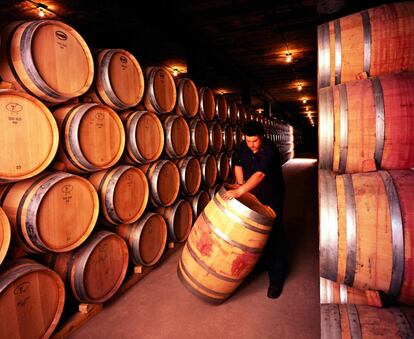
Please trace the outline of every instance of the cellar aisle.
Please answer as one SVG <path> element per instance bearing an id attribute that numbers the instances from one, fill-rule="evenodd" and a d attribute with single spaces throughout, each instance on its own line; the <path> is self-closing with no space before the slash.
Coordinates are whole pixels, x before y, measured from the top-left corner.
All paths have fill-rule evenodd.
<path id="1" fill-rule="evenodd" d="M 265 272 L 252 274 L 228 301 L 219 306 L 208 304 L 189 293 L 181 284 L 176 274 L 176 267 L 180 253 L 176 252 L 131 289 L 74 333 L 71 338 L 190 338 L 253 338 L 320 338 L 319 282 L 317 204 L 317 172 L 316 161 L 311 159 L 293 159 L 284 165 L 283 170 L 286 184 L 285 225 L 290 252 L 291 270 L 286 282 L 284 290 L 279 299 L 273 300 L 266 297 L 268 278 Z"/>

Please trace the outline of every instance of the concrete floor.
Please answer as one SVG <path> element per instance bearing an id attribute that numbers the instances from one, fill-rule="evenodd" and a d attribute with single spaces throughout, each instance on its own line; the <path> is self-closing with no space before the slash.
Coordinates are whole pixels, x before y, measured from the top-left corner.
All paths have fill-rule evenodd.
<path id="1" fill-rule="evenodd" d="M 217 306 L 206 303 L 191 294 L 183 287 L 176 274 L 177 264 L 181 250 L 175 253 L 122 296 L 74 333 L 70 338 L 169 338 L 196 338 L 200 339 L 219 338 L 234 339 L 281 338 L 320 338 L 319 271 L 317 196 L 317 174 L 316 161 L 311 159 L 293 159 L 283 166 L 283 171 L 286 184 L 285 225 L 288 244 L 290 251 L 290 273 L 286 281 L 283 293 L 278 299 L 274 300 L 266 298 L 268 279 L 266 272 L 251 274 L 232 297 L 222 305 Z"/>

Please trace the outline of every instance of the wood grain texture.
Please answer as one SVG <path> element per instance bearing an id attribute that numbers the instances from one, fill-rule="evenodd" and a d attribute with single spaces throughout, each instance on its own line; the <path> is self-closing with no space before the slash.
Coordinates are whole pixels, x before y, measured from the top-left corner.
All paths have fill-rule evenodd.
<path id="1" fill-rule="evenodd" d="M 177 96 L 177 100 L 175 110 L 176 114 L 183 115 L 184 117 L 191 118 L 196 116 L 198 112 L 199 104 L 199 96 L 198 91 L 196 86 L 192 80 L 188 78 L 182 78 L 177 80 L 176 79 Z"/>

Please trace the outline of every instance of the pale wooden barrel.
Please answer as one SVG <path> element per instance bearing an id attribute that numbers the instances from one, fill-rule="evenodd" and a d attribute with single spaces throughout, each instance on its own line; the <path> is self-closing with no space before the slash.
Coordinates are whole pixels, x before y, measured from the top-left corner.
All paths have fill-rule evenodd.
<path id="1" fill-rule="evenodd" d="M 224 95 L 222 94 L 217 94 L 215 97 L 215 115 L 220 122 L 222 123 L 226 122 L 228 113 L 228 106 L 227 101 Z"/>
<path id="2" fill-rule="evenodd" d="M 163 217 L 159 213 L 146 212 L 136 223 L 130 224 L 122 224 L 115 227 L 117 233 L 125 240 L 128 245 L 131 260 L 135 265 L 152 266 L 156 264 L 160 259 L 165 249 L 167 238 L 167 226 Z"/>
<path id="3" fill-rule="evenodd" d="M 324 278 L 320 278 L 320 304 L 351 304 L 366 305 L 378 307 L 383 307 L 383 303 L 379 292 L 374 290 L 361 290 L 344 285 Z"/>
<path id="4" fill-rule="evenodd" d="M 94 85 L 88 93 L 83 98 L 83 102 L 96 102 L 104 104 L 115 110 L 124 110 L 136 106 L 141 100 L 143 96 L 145 86 L 143 72 L 136 58 L 129 51 L 122 49 L 102 49 L 96 56 L 96 69 Z"/>
<path id="5" fill-rule="evenodd" d="M 391 297 L 405 303 L 414 305 L 413 242 L 414 244 L 414 171 L 409 170 L 380 171 L 376 172 L 334 176 L 331 172 L 320 170 L 319 176 L 320 198 L 320 273 L 322 277 L 361 289 L 381 290 Z"/>
<path id="6" fill-rule="evenodd" d="M 161 114 L 171 112 L 175 107 L 177 96 L 175 83 L 172 76 L 165 67 L 150 67 L 145 69 L 145 81 L 144 104 L 147 109 Z"/>
<path id="7" fill-rule="evenodd" d="M 175 112 L 188 118 L 191 118 L 197 115 L 199 104 L 199 96 L 197 88 L 192 80 L 188 78 L 181 78 L 176 81 L 177 95 L 177 100 Z"/>
<path id="8" fill-rule="evenodd" d="M 148 182 L 144 173 L 136 167 L 124 165 L 125 166 L 117 166 L 110 169 L 96 172 L 89 176 L 89 180 L 93 185 L 97 191 L 100 201 L 100 207 L 101 213 L 106 221 L 112 224 L 132 223 L 138 220 L 146 208 L 149 196 L 149 189 Z"/>
<path id="9" fill-rule="evenodd" d="M 414 3 L 410 1 L 383 5 L 346 16 L 318 26 L 318 87 L 321 88 L 363 78 L 376 76 L 387 73 L 394 73 L 414 70 L 414 37 L 412 33 L 414 29 Z"/>
<path id="10" fill-rule="evenodd" d="M 231 125 L 229 124 L 225 124 L 223 127 L 222 131 L 223 147 L 225 151 L 229 152 L 233 149 L 234 143 L 233 129 Z"/>
<path id="11" fill-rule="evenodd" d="M 234 148 L 238 149 L 240 146 L 244 138 L 241 127 L 238 125 L 237 125 L 233 127 L 233 132 Z"/>
<path id="12" fill-rule="evenodd" d="M 145 174 L 148 180 L 150 191 L 150 201 L 155 206 L 169 206 L 174 203 L 178 195 L 180 187 L 180 175 L 177 166 L 171 161 L 162 159 L 150 164 L 143 165 L 139 167 Z"/>
<path id="13" fill-rule="evenodd" d="M 202 119 L 206 121 L 212 121 L 215 115 L 215 99 L 213 91 L 209 88 L 205 87 L 201 87 L 199 90 L 199 114 Z"/>
<path id="14" fill-rule="evenodd" d="M 129 164 L 142 164 L 155 161 L 159 158 L 162 153 L 164 146 L 164 132 L 162 124 L 156 115 L 152 112 L 131 110 L 123 113 L 120 116 L 124 124 L 126 135 L 126 144 L 124 156 L 125 162 Z"/>
<path id="15" fill-rule="evenodd" d="M 200 187 L 202 176 L 200 163 L 198 159 L 192 156 L 188 156 L 179 160 L 177 164 L 180 174 L 180 190 L 182 194 L 189 195 L 193 195 L 197 193 Z"/>
<path id="16" fill-rule="evenodd" d="M 0 75 L 3 80 L 12 83 L 15 87 L 37 97 L 42 100 L 51 103 L 60 103 L 82 95 L 88 90 L 92 83 L 94 75 L 93 58 L 85 41 L 72 27 L 60 21 L 54 20 L 38 20 L 23 22 L 15 22 L 5 27 L 1 33 L 1 39 L 4 44 L 0 52 Z"/>
<path id="17" fill-rule="evenodd" d="M 168 233 L 169 237 L 172 241 L 176 243 L 180 243 L 185 242 L 191 230 L 193 223 L 193 212 L 192 207 L 188 201 L 182 199 L 178 199 L 172 206 L 168 207 L 157 207 L 156 212 L 163 216 L 166 221 L 168 228 Z"/>
<path id="18" fill-rule="evenodd" d="M 210 196 L 208 192 L 203 190 L 200 190 L 196 195 L 187 197 L 187 199 L 190 203 L 192 208 L 193 218 L 196 219 L 204 209 L 210 201 Z"/>
<path id="19" fill-rule="evenodd" d="M 114 233 L 106 231 L 99 231 L 91 236 L 82 246 L 73 251 L 56 255 L 49 255 L 47 259 L 49 267 L 56 271 L 68 285 L 74 297 L 81 302 L 88 303 L 101 303 L 111 298 L 117 291 L 121 285 L 125 277 L 127 271 L 129 258 L 128 248 L 125 242 L 121 237 Z"/>
<path id="20" fill-rule="evenodd" d="M 2 338 L 49 338 L 56 327 L 62 314 L 65 301 L 65 290 L 63 282 L 59 275 L 46 267 L 32 260 L 24 259 L 13 262 L 0 276 L 0 332 Z"/>
<path id="21" fill-rule="evenodd" d="M 209 148 L 211 152 L 216 153 L 220 152 L 222 148 L 223 144 L 223 142 L 222 129 L 220 125 L 217 121 L 213 121 L 208 124 L 209 136 Z"/>
<path id="22" fill-rule="evenodd" d="M 217 177 L 217 161 L 214 155 L 208 154 L 206 154 L 200 158 L 200 162 L 202 174 L 202 180 L 203 184 L 207 187 L 211 187 L 216 183 Z"/>
<path id="23" fill-rule="evenodd" d="M 84 242 L 92 231 L 97 221 L 99 210 L 98 196 L 95 189 L 89 181 L 81 177 L 69 173 L 59 172 L 45 172 L 35 177 L 19 182 L 8 187 L 8 191 L 4 198 L 2 207 L 10 222 L 13 240 L 28 252 L 64 252 L 74 249 Z"/>
<path id="24" fill-rule="evenodd" d="M 235 101 L 231 101 L 228 103 L 227 118 L 229 123 L 233 125 L 237 123 L 238 115 L 238 109 L 237 105 Z"/>
<path id="25" fill-rule="evenodd" d="M 176 115 L 170 115 L 164 117 L 162 122 L 164 131 L 165 144 L 164 148 L 164 152 L 167 157 L 171 159 L 176 159 L 185 156 L 188 152 L 190 145 L 190 130 L 188 125 L 186 121 L 182 116 Z"/>
<path id="26" fill-rule="evenodd" d="M 228 179 L 230 170 L 229 162 L 229 158 L 227 154 L 225 153 L 218 153 L 217 156 L 217 167 L 218 171 L 217 171 L 219 179 L 224 182 Z"/>
<path id="27" fill-rule="evenodd" d="M 209 144 L 209 131 L 207 126 L 205 122 L 197 117 L 189 121 L 190 135 L 190 150 L 193 155 L 199 156 L 204 154 L 207 152 Z"/>
<path id="28" fill-rule="evenodd" d="M 379 308 L 362 305 L 339 305 L 325 304 L 321 306 L 321 339 L 362 338 L 386 338 L 401 339 L 414 337 L 414 309 L 409 307 L 401 307 Z"/>
<path id="29" fill-rule="evenodd" d="M 3 118 L 0 122 L 0 127 L 2 131 L 0 134 L 0 144 L 3 145 L 3 149 L 0 153 L 0 184 L 10 182 L 26 179 L 34 176 L 44 170 L 48 166 L 55 156 L 59 142 L 59 132 L 56 122 L 48 108 L 42 102 L 24 92 L 8 91 L 2 91 L 0 94 L 0 106 L 3 107 Z"/>
<path id="30" fill-rule="evenodd" d="M 205 208 L 196 221 L 184 247 L 178 267 L 178 274 L 185 287 L 203 299 L 212 302 L 221 302 L 227 299 L 251 271 L 259 258 L 267 240 L 276 216 L 274 212 L 269 207 L 262 205 L 252 194 L 246 194 L 239 198 L 225 201 L 222 197 L 225 192 L 223 187 Z"/>
<path id="31" fill-rule="evenodd" d="M 10 224 L 6 214 L 4 213 L 3 209 L 0 208 L 0 265 L 1 265 L 6 255 L 9 248 L 11 235 Z"/>
<path id="32" fill-rule="evenodd" d="M 62 106 L 56 109 L 53 114 L 58 124 L 61 136 L 60 145 L 56 159 L 55 169 L 60 170 L 66 170 L 70 172 L 77 173 L 94 172 L 114 166 L 122 156 L 125 144 L 125 131 L 121 120 L 117 114 L 110 107 L 94 103 L 82 103 Z"/>

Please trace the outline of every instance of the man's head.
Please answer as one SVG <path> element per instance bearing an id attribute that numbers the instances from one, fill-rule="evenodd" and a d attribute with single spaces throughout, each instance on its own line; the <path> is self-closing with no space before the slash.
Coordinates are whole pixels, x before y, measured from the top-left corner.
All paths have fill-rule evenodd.
<path id="1" fill-rule="evenodd" d="M 260 148 L 262 144 L 264 132 L 264 128 L 262 124 L 260 122 L 254 121 L 250 121 L 246 123 L 245 123 L 243 127 L 243 133 L 245 136 L 245 140 L 248 147 L 254 153 L 256 153 Z"/>

